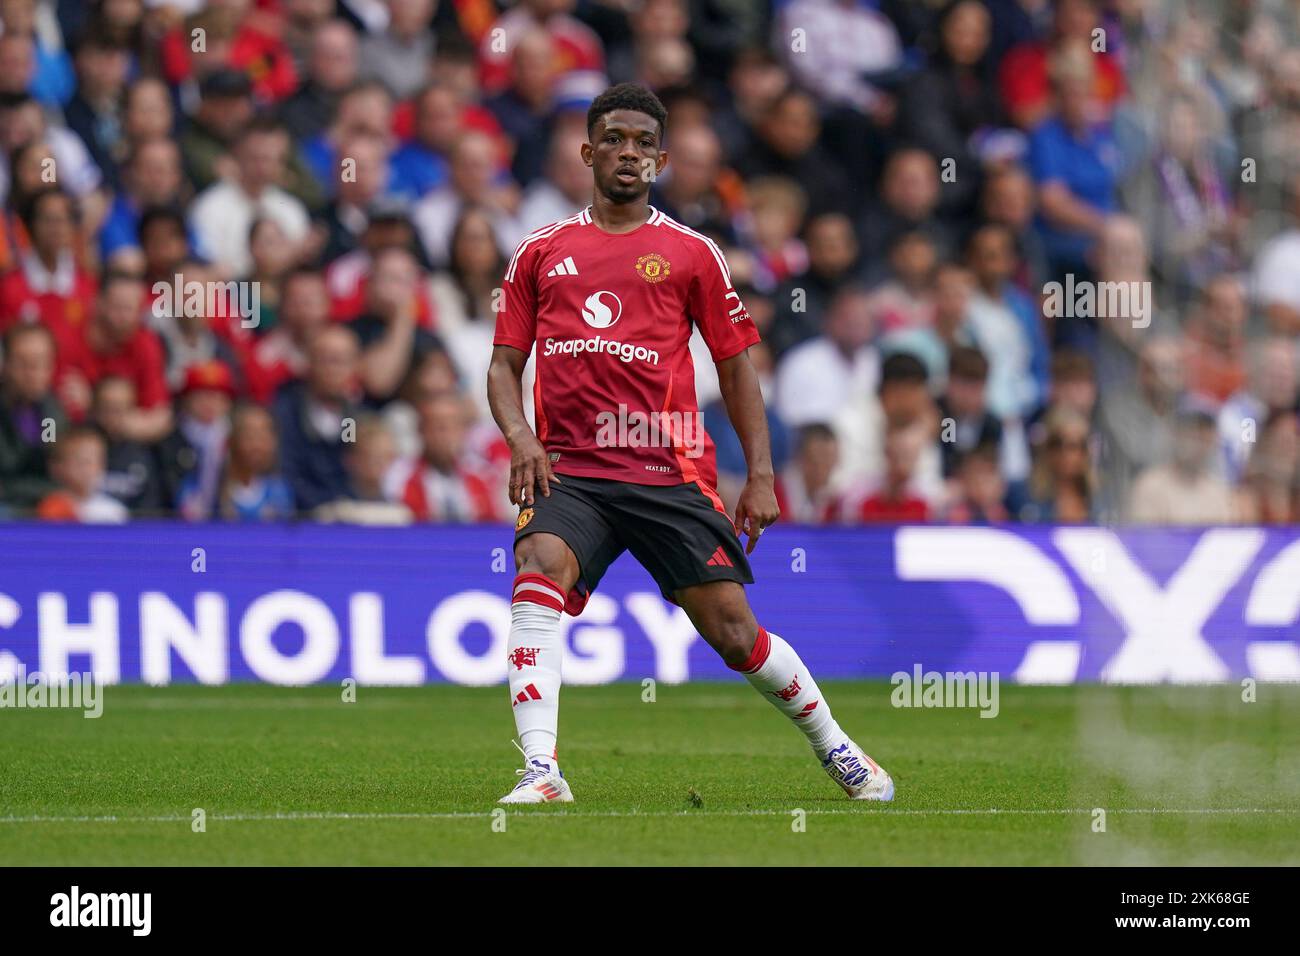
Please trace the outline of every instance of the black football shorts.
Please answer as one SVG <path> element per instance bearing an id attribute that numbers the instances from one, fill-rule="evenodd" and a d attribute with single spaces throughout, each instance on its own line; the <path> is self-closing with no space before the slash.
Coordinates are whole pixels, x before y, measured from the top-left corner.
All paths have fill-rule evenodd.
<path id="1" fill-rule="evenodd" d="M 736 529 L 717 498 L 695 482 L 663 486 L 643 485 L 607 479 L 562 475 L 559 482 L 551 482 L 549 498 L 536 489 L 534 505 L 521 509 L 516 525 L 515 542 L 538 531 L 557 535 L 572 549 L 580 568 L 579 580 L 568 597 L 565 609 L 574 616 L 580 612 L 608 568 L 626 549 L 648 571 L 667 600 L 672 601 L 675 590 L 720 579 L 753 584 L 752 572 Z"/>

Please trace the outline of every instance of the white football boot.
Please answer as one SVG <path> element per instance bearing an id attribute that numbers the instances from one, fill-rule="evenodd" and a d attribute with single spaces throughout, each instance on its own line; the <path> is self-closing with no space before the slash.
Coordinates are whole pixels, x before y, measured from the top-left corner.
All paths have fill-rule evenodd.
<path id="1" fill-rule="evenodd" d="M 895 788 L 891 777 L 851 739 L 846 739 L 844 743 L 833 749 L 822 762 L 823 767 L 829 775 L 851 799 L 887 802 L 893 799 Z"/>
<path id="2" fill-rule="evenodd" d="M 533 804 L 549 802 L 572 803 L 573 799 L 572 791 L 555 761 L 535 758 L 525 760 L 525 767 L 516 771 L 520 778 L 511 792 L 502 797 L 498 802 L 502 804 Z"/>

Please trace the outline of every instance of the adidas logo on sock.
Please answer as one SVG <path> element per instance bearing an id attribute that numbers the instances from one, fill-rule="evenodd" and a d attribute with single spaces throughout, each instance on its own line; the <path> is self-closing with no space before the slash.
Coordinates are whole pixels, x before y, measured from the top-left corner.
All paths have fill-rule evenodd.
<path id="1" fill-rule="evenodd" d="M 720 545 L 706 563 L 707 566 L 717 566 L 734 567 L 734 564 L 725 552 L 724 548 Z"/>
<path id="2" fill-rule="evenodd" d="M 533 683 L 528 683 L 524 689 L 515 696 L 512 706 L 517 706 L 530 700 L 539 700 L 543 699 Z"/>

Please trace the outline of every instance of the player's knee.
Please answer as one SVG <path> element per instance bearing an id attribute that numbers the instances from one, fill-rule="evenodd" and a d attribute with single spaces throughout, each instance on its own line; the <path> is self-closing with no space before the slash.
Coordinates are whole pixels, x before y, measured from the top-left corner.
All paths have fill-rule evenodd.
<path id="1" fill-rule="evenodd" d="M 526 536 L 516 543 L 515 552 L 517 574 L 542 574 L 566 589 L 573 585 L 577 577 L 576 561 L 568 547 L 558 536 L 538 533 Z"/>
<path id="2" fill-rule="evenodd" d="M 729 667 L 737 668 L 746 663 L 752 653 L 756 636 L 756 629 L 753 622 L 739 616 L 721 619 L 711 627 L 710 643 Z"/>

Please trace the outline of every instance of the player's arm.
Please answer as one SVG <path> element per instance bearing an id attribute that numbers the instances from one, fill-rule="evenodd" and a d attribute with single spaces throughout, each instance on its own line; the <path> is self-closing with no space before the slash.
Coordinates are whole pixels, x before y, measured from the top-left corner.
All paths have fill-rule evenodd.
<path id="1" fill-rule="evenodd" d="M 747 479 L 737 504 L 735 522 L 738 529 L 749 536 L 746 553 L 752 552 L 763 529 L 777 520 L 779 513 L 774 486 L 774 474 L 765 409 L 757 374 L 746 349 L 716 363 L 721 391 L 730 420 L 741 442 L 747 465 Z"/>
<path id="2" fill-rule="evenodd" d="M 529 354 L 511 346 L 495 345 L 489 367 L 487 384 L 489 403 L 493 416 L 511 451 L 511 468 L 509 490 L 511 502 L 519 506 L 532 505 L 534 500 L 534 484 L 540 484 L 543 496 L 550 496 L 549 481 L 559 481 L 552 471 L 544 448 L 527 422 L 523 406 L 522 377 Z"/>

